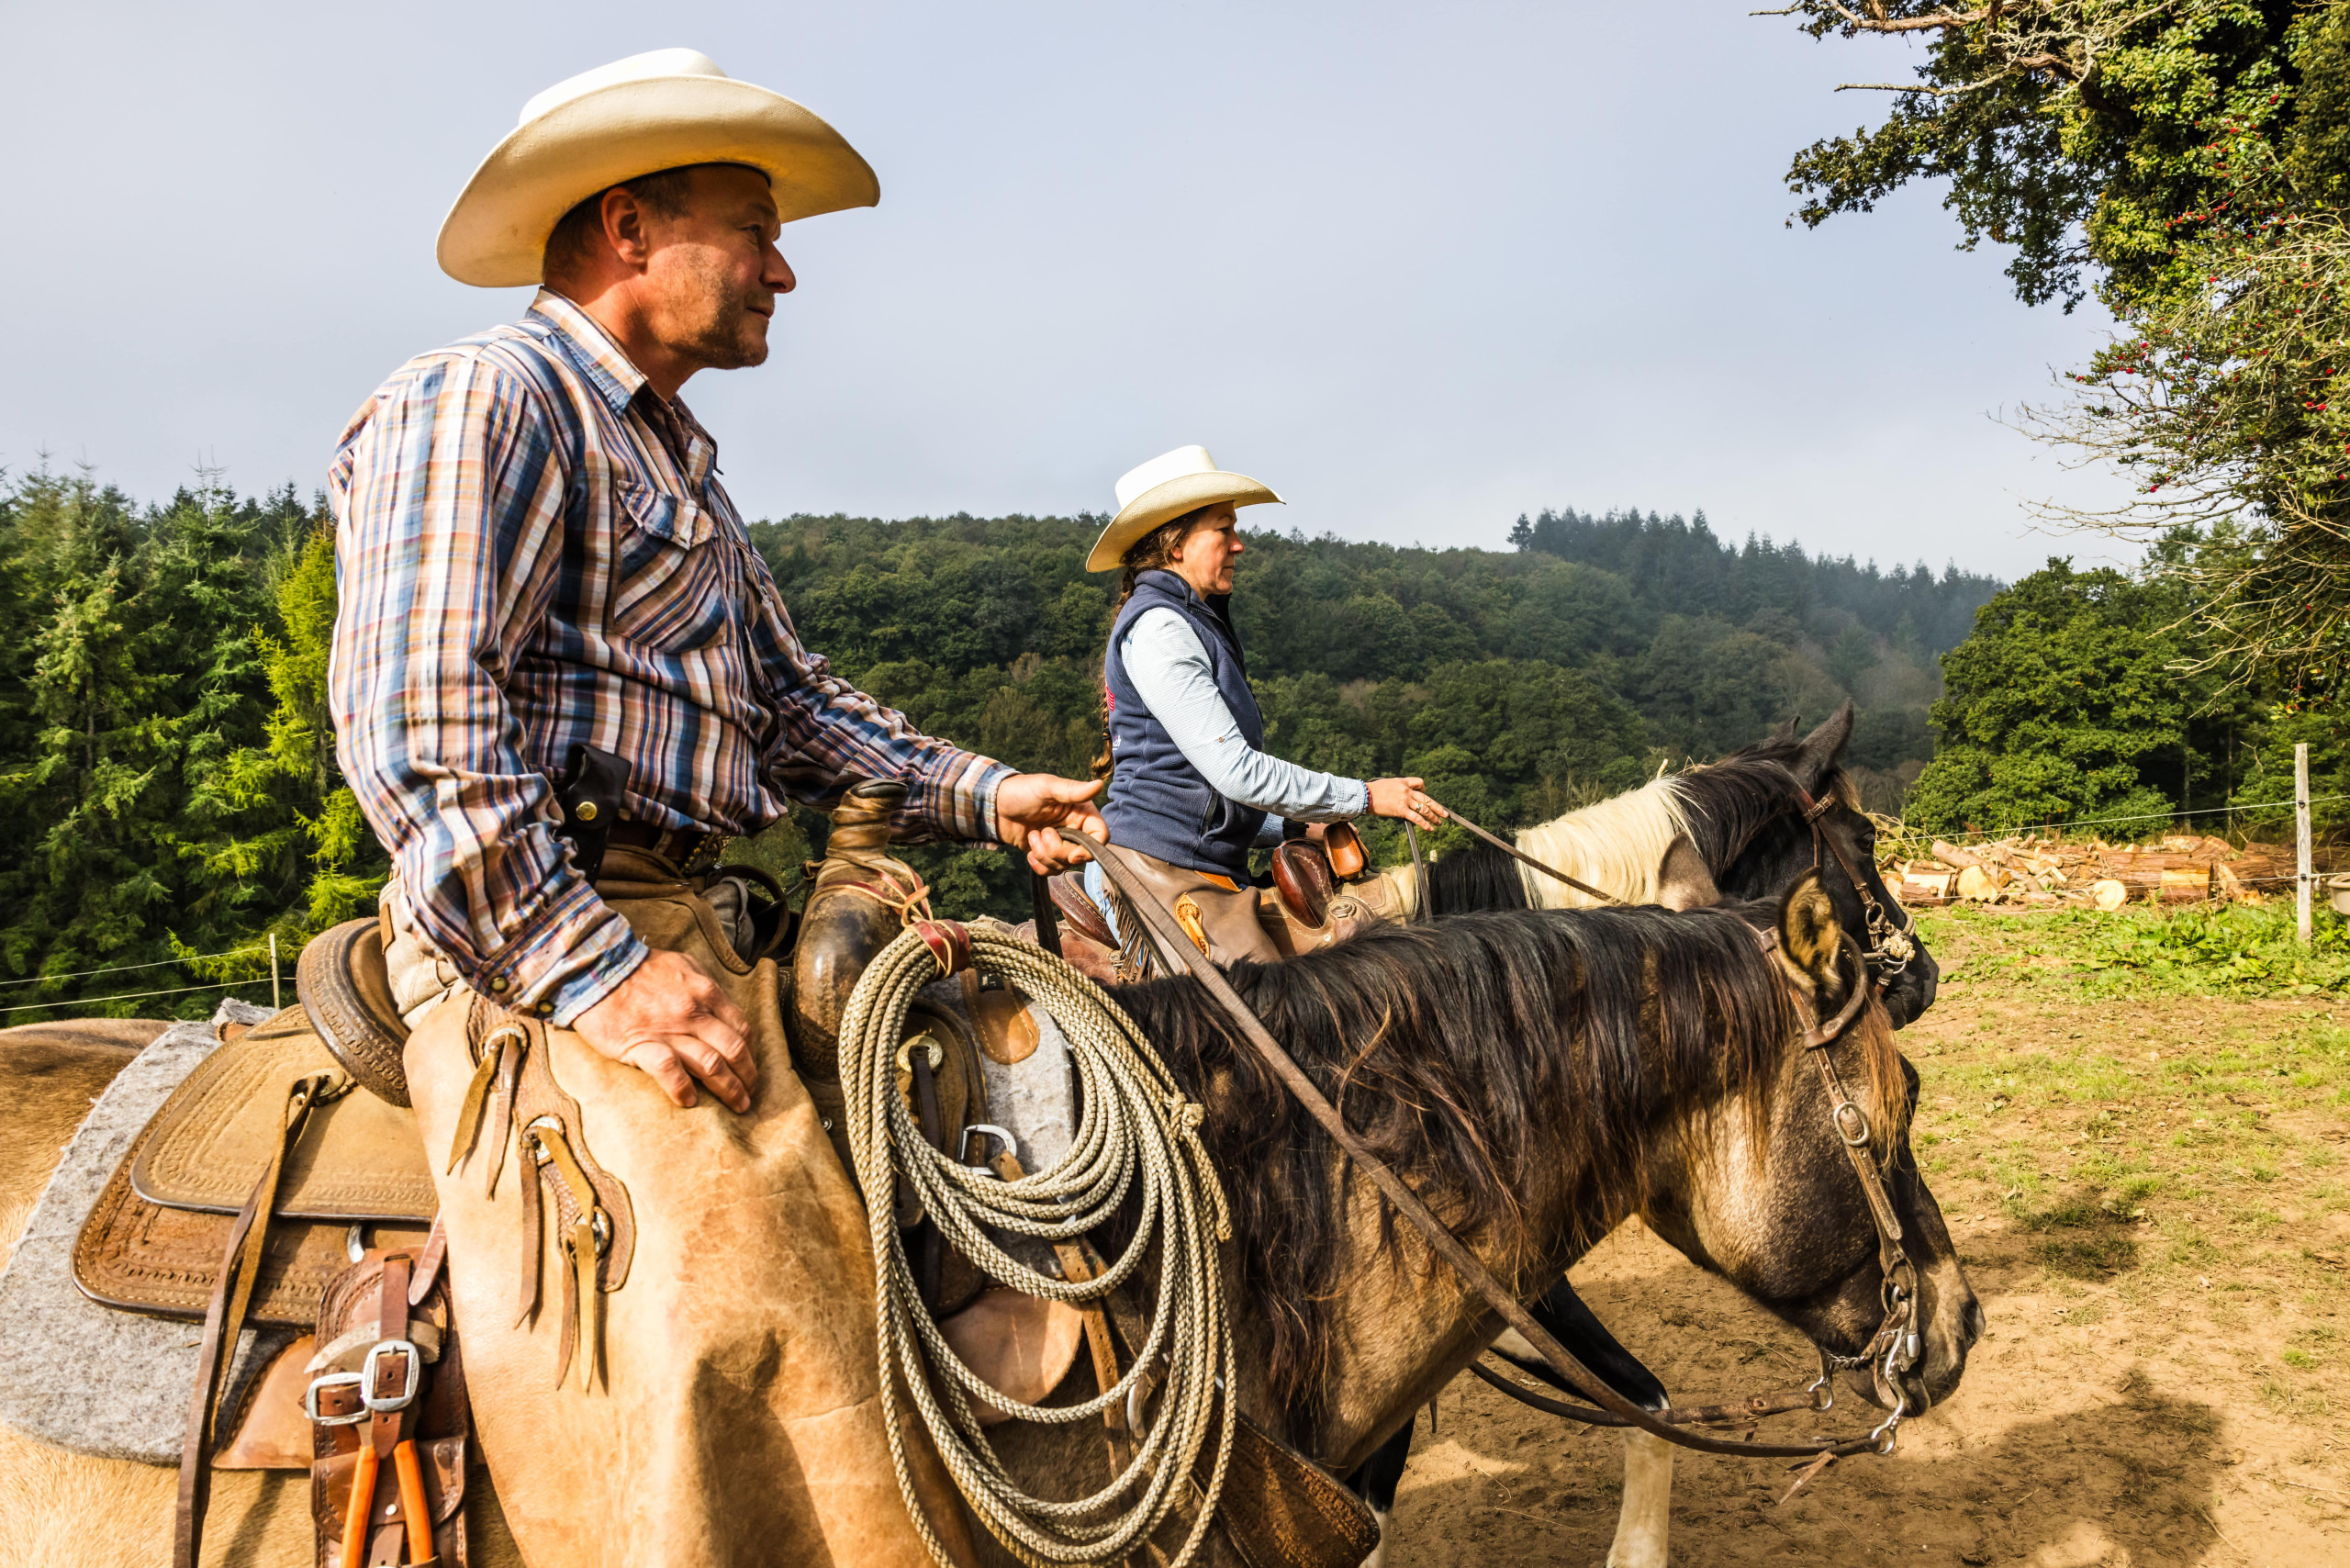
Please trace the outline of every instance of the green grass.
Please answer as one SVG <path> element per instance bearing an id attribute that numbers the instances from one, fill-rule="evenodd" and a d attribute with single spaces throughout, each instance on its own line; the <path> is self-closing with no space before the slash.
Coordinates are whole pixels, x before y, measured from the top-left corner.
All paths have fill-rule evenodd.
<path id="1" fill-rule="evenodd" d="M 1929 946 L 1938 950 L 1947 935 L 1991 921 L 2019 926 L 2015 937 L 1968 968 L 1967 981 L 2003 975 L 2048 972 L 2066 978 L 2082 995 L 2204 994 L 2240 996 L 2350 995 L 2350 924 L 2328 908 L 2316 912 L 2311 945 L 2300 945 L 2290 901 L 2277 900 L 2256 905 L 2193 905 L 2168 912 L 2136 905 L 2111 913 L 2069 908 L 2020 917 L 1957 905 L 1919 917 Z"/>
<path id="2" fill-rule="evenodd" d="M 2340 1137 L 2350 1092 L 2350 928 L 2328 911 L 2311 948 L 2297 944 L 2288 905 L 2163 912 L 2001 913 L 1960 908 L 1926 916 L 1923 935 L 1952 970 L 1938 1006 L 1900 1039 L 1921 1072 L 1921 1099 L 1913 1142 L 1921 1167 L 1950 1213 L 2004 1220 L 2005 1252 L 2060 1297 L 2141 1302 L 2187 1293 L 2213 1312 L 2266 1311 L 2280 1292 L 2300 1292 L 2307 1313 L 2350 1321 L 2350 1265 L 2330 1216 L 2350 1211 Z M 2303 1413 L 2323 1405 L 2331 1380 L 2350 1368 L 2329 1334 L 2298 1335 L 2266 1359 L 2271 1400 Z"/>

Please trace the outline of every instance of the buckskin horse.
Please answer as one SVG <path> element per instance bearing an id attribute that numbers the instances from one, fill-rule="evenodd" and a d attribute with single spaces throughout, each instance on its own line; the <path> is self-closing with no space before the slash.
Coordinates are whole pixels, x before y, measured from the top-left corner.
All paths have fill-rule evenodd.
<path id="1" fill-rule="evenodd" d="M 1386 927 L 1289 964 L 1236 972 L 1242 996 L 1369 1143 L 1448 1220 L 1486 1266 L 1527 1285 L 1557 1277 L 1594 1242 L 1636 1211 L 1679 1249 L 1836 1356 L 1863 1353 L 1882 1326 L 1878 1234 L 1796 1023 L 1794 999 L 1827 1018 L 1863 983 L 1817 879 L 1806 876 L 1782 906 L 1496 913 L 1416 927 Z M 1196 981 L 1178 978 L 1124 989 L 1118 996 L 1207 1114 L 1203 1130 L 1228 1190 L 1241 1307 L 1243 1409 L 1334 1471 L 1358 1466 L 1491 1340 L 1494 1323 L 1390 1216 L 1325 1133 L 1268 1078 Z M 1907 1148 L 1909 1089 L 1882 1008 L 1865 1004 L 1827 1048 L 1875 1130 L 1880 1170 L 1916 1263 L 1919 1358 L 1875 1394 L 1914 1414 L 1951 1394 L 1980 1327 L 1980 1310 Z M 29 1561 L 152 1562 L 165 1551 L 173 1477 L 167 1470 L 75 1456 L 0 1432 L 0 1538 Z M 13 1157 L 0 1166 L 0 1204 L 21 1215 L 88 1100 L 128 1059 L 124 1048 L 46 1027 L 0 1033 Z M 214 1504 L 217 1535 L 239 1562 L 294 1564 L 312 1558 L 307 1488 L 296 1475 L 227 1474 Z M 1029 1488 L 1091 1488 L 1106 1467 L 1100 1432 L 1014 1426 L 999 1440 Z M 471 1495 L 481 1562 L 510 1562 L 487 1485 Z M 1208 1561 L 1237 1561 L 1216 1535 Z"/>

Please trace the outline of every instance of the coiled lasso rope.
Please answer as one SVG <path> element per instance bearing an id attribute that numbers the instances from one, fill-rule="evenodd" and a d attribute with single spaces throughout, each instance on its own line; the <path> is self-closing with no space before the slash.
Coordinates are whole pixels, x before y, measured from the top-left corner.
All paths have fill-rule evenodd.
<path id="1" fill-rule="evenodd" d="M 973 968 L 1015 987 L 1047 1011 L 1069 1043 L 1082 1089 L 1083 1115 L 1069 1150 L 1053 1164 L 1011 1183 L 933 1150 L 918 1131 L 893 1075 L 907 1012 L 917 990 L 940 977 L 941 963 L 918 932 L 909 928 L 873 958 L 851 996 L 839 1033 L 851 1154 L 868 1207 L 877 1271 L 882 1408 L 898 1482 L 918 1531 L 939 1563 L 948 1561 L 911 1484 L 900 1398 L 905 1390 L 967 1502 L 994 1537 L 1031 1567 L 1113 1562 L 1135 1552 L 1181 1501 L 1203 1446 L 1214 1442 L 1212 1473 L 1175 1568 L 1192 1562 L 1221 1495 L 1235 1433 L 1235 1402 L 1216 1393 L 1237 1385 L 1217 1246 L 1231 1236 L 1224 1196 L 1198 1133 L 1203 1109 L 1182 1094 L 1129 1017 L 1089 978 L 1041 947 L 983 930 L 969 931 Z M 1145 1343 L 1117 1383 L 1080 1405 L 1029 1406 L 994 1391 L 956 1356 L 923 1304 L 887 1195 L 901 1173 L 948 1242 L 994 1280 L 1030 1295 L 1081 1305 L 1098 1301 L 1133 1277 L 1155 1240 L 1162 1247 L 1158 1297 Z M 1137 1408 L 1148 1377 L 1164 1372 L 1164 1395 L 1129 1464 L 1099 1492 L 1061 1502 L 1024 1494 L 1005 1468 L 976 1415 L 973 1400 L 1021 1420 L 1062 1427 Z M 1139 1185 L 1140 1218 L 1131 1241 L 1097 1278 L 1080 1283 L 1042 1274 L 1008 1255 L 987 1235 L 988 1227 L 1049 1241 L 1075 1239 L 1106 1221 Z"/>

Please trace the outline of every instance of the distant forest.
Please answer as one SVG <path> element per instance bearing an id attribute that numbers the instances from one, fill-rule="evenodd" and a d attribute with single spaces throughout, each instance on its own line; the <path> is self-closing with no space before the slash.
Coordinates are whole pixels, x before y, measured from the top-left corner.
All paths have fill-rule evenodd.
<path id="1" fill-rule="evenodd" d="M 335 608 L 332 543 L 318 503 L 206 487 L 147 508 L 86 476 L 39 473 L 0 480 L 0 1025 L 109 996 L 123 1014 L 208 1010 L 212 997 L 178 988 L 266 972 L 255 948 L 274 932 L 288 952 L 313 931 L 368 908 L 386 868 L 336 771 L 322 704 L 327 641 Z M 1941 693 L 1935 665 L 2002 584 L 1950 568 L 1864 566 L 1760 539 L 1725 543 L 1700 517 L 1550 511 L 1517 521 L 1509 551 L 1410 548 L 1250 532 L 1235 610 L 1276 752 L 1358 776 L 1420 772 L 1440 798 L 1498 827 L 1540 821 L 1681 763 L 1741 746 L 1796 713 L 1818 719 L 1851 694 L 1863 712 L 1852 754 L 1873 806 L 1893 810 L 1931 754 L 1925 712 Z M 1085 775 L 1101 742 L 1098 668 L 1116 580 L 1081 570 L 1101 518 L 872 519 L 795 516 L 752 526 L 807 643 L 923 727 L 1024 767 Z M 942 847 L 917 852 L 944 911 L 1022 911 L 1025 880 L 1008 855 Z M 799 813 L 760 853 L 780 869 L 822 843 L 822 819 Z"/>

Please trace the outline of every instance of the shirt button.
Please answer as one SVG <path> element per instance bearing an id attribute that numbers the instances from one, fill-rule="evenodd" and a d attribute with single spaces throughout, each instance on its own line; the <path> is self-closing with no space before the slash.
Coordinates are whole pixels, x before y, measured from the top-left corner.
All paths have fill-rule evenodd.
<path id="1" fill-rule="evenodd" d="M 535 1011 L 536 1014 L 542 1017 L 550 1017 L 554 1010 L 554 1005 L 550 1000 L 537 1004 Z"/>
<path id="2" fill-rule="evenodd" d="M 509 990 L 510 982 L 508 977 L 501 975 L 491 979 L 490 989 L 494 994 L 503 994 Z"/>

